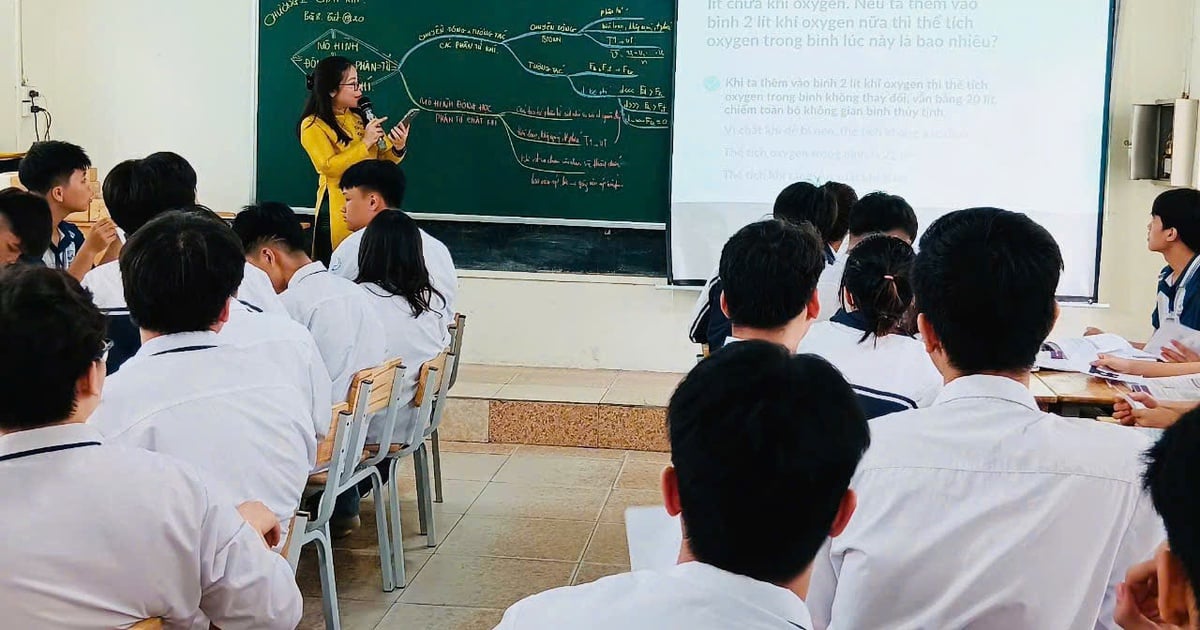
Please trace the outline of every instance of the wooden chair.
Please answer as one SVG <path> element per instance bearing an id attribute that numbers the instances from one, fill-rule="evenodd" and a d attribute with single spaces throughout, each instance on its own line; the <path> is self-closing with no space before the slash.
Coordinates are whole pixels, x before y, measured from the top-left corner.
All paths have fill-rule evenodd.
<path id="1" fill-rule="evenodd" d="M 426 434 L 431 444 L 434 492 L 434 502 L 443 503 L 442 478 L 440 456 L 440 447 L 438 430 L 445 409 L 439 410 L 435 408 L 430 427 Z M 466 316 L 460 313 L 456 313 L 454 322 L 448 327 L 452 337 L 447 366 L 449 381 L 447 391 L 454 386 L 457 376 L 465 330 Z M 445 407 L 443 400 L 435 399 L 434 406 Z"/>
<path id="2" fill-rule="evenodd" d="M 163 622 L 161 618 L 151 618 L 136 623 L 130 626 L 130 630 L 162 630 L 164 626 Z"/>

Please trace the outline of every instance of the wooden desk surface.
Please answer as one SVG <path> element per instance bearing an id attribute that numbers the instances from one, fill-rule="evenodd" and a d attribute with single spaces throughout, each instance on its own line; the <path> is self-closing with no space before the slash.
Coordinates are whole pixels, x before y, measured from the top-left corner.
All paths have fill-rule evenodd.
<path id="1" fill-rule="evenodd" d="M 1034 375 L 1057 396 L 1058 404 L 1077 404 L 1107 406 L 1113 405 L 1119 398 L 1119 394 L 1102 379 L 1074 372 L 1061 372 L 1042 370 Z"/>
<path id="2" fill-rule="evenodd" d="M 1039 406 L 1055 405 L 1059 402 L 1058 395 L 1045 383 L 1039 378 L 1038 374 L 1031 374 L 1029 387 L 1035 398 Z"/>

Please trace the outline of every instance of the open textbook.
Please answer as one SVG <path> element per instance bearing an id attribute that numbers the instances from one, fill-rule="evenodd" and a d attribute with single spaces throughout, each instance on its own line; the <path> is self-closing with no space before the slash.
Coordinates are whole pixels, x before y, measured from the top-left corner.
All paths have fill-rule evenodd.
<path id="1" fill-rule="evenodd" d="M 1079 372 L 1112 379 L 1120 379 L 1120 375 L 1093 368 L 1092 364 L 1101 354 L 1131 359 L 1157 361 L 1160 357 L 1135 348 L 1123 338 L 1114 334 L 1100 334 L 1090 336 L 1046 341 L 1037 356 L 1036 363 L 1038 368 L 1065 371 Z"/>

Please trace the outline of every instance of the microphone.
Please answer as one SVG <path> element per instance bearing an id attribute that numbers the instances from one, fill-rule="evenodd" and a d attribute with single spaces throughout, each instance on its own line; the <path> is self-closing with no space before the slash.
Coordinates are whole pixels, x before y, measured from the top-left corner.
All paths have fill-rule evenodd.
<path id="1" fill-rule="evenodd" d="M 363 96 L 360 100 L 358 106 L 359 109 L 368 123 L 378 118 L 373 109 L 372 101 L 367 97 Z M 377 143 L 378 148 L 382 151 L 387 149 L 387 142 L 382 136 Z"/>

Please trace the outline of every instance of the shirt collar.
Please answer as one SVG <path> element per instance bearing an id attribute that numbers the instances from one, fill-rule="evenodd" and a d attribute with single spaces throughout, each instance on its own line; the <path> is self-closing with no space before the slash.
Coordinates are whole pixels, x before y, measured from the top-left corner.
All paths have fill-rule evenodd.
<path id="1" fill-rule="evenodd" d="M 195 346 L 217 346 L 222 344 L 218 334 L 212 331 L 197 331 L 163 335 L 152 339 L 143 344 L 134 356 L 141 357 L 151 356 L 183 348 Z"/>
<path id="2" fill-rule="evenodd" d="M 1024 406 L 1034 411 L 1040 411 L 1033 393 L 1029 389 L 1013 379 L 1001 376 L 976 374 L 957 378 L 945 385 L 934 402 L 934 406 L 945 404 L 956 400 L 985 398 L 1008 401 Z"/>
<path id="3" fill-rule="evenodd" d="M 103 442 L 102 436 L 97 430 L 87 424 L 79 423 L 68 423 L 21 431 L 0 436 L 0 456 L 67 444 L 71 444 L 83 442 Z"/>
<path id="4" fill-rule="evenodd" d="M 833 265 L 836 261 L 836 255 L 834 251 L 830 245 L 827 242 L 824 247 L 824 254 L 827 265 Z"/>
<path id="5" fill-rule="evenodd" d="M 844 308 L 840 308 L 830 319 L 831 322 L 843 325 L 862 332 L 873 332 L 871 327 L 865 316 L 859 311 L 847 312 Z"/>
<path id="6" fill-rule="evenodd" d="M 288 283 L 288 288 L 290 289 L 309 276 L 327 271 L 325 265 L 319 261 L 314 261 L 297 270 Z"/>
<path id="7" fill-rule="evenodd" d="M 724 345 L 728 345 L 734 343 L 740 342 L 745 340 L 732 336 L 727 337 Z"/>
<path id="8" fill-rule="evenodd" d="M 688 562 L 674 566 L 667 571 L 670 575 L 701 586 L 707 591 L 715 592 L 738 599 L 782 617 L 792 624 L 807 630 L 814 629 L 809 610 L 803 600 L 795 593 L 779 586 L 722 570 L 714 566 L 699 562 Z"/>

